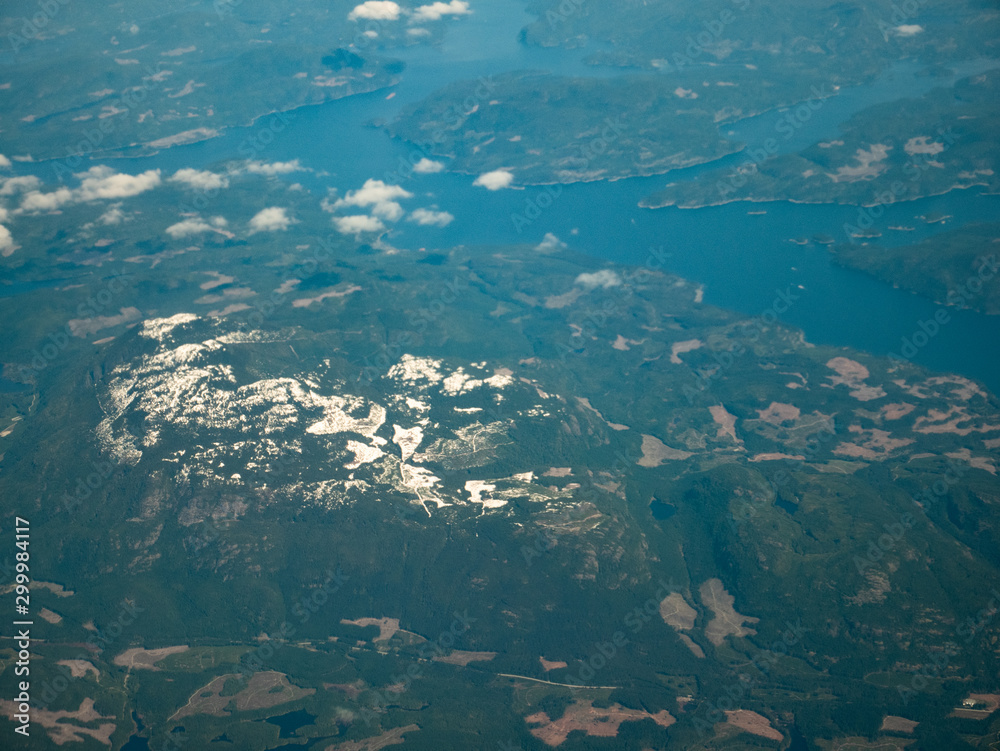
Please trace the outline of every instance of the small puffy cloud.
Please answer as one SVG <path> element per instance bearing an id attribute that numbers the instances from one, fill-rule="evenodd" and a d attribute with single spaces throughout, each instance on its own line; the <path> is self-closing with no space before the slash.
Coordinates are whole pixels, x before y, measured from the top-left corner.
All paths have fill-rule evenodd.
<path id="1" fill-rule="evenodd" d="M 905 37 L 914 36 L 924 31 L 923 26 L 912 24 L 908 24 L 906 25 L 900 25 L 893 28 L 896 35 Z"/>
<path id="2" fill-rule="evenodd" d="M 411 193 L 397 185 L 388 184 L 380 180 L 368 179 L 361 188 L 355 191 L 349 191 L 344 198 L 338 200 L 332 205 L 332 209 L 340 209 L 346 207 L 371 207 L 372 215 L 390 221 L 397 221 L 403 216 L 404 212 L 397 200 L 413 197 Z"/>
<path id="3" fill-rule="evenodd" d="M 281 174 L 287 174 L 299 171 L 305 171 L 305 167 L 301 167 L 300 160 L 296 159 L 291 161 L 283 162 L 266 163 L 259 161 L 251 161 L 246 164 L 245 168 L 246 172 L 254 174 L 260 174 L 268 176 L 275 176 Z"/>
<path id="4" fill-rule="evenodd" d="M 41 185 L 41 181 L 35 176 L 29 175 L 9 178 L 0 181 L 0 196 L 7 196 L 12 195 L 17 192 L 25 192 L 35 190 Z"/>
<path id="5" fill-rule="evenodd" d="M 352 234 L 356 235 L 365 232 L 382 232 L 386 229 L 384 225 L 377 217 L 365 215 L 351 215 L 353 216 L 335 217 L 333 221 L 338 231 L 343 234 Z"/>
<path id="6" fill-rule="evenodd" d="M 99 218 L 99 221 L 106 225 L 117 225 L 121 223 L 125 217 L 121 207 L 122 203 L 117 203 L 108 208 Z"/>
<path id="7" fill-rule="evenodd" d="M 82 178 L 80 187 L 74 192 L 76 200 L 87 201 L 105 199 L 115 199 L 131 197 L 147 191 L 161 184 L 160 169 L 149 170 L 138 175 L 132 175 L 117 173 L 109 167 L 97 166 L 77 175 Z"/>
<path id="8" fill-rule="evenodd" d="M 8 168 L 12 166 L 11 161 L 4 155 L 0 154 L 0 168 Z"/>
<path id="9" fill-rule="evenodd" d="M 461 0 L 452 0 L 448 3 L 439 1 L 416 8 L 411 18 L 411 23 L 419 23 L 438 20 L 446 15 L 453 16 L 466 15 L 471 13 L 468 2 Z"/>
<path id="10" fill-rule="evenodd" d="M 473 186 L 480 186 L 492 191 L 510 187 L 514 177 L 513 173 L 507 170 L 500 169 L 482 174 L 473 182 Z"/>
<path id="11" fill-rule="evenodd" d="M 17 246 L 15 245 L 9 229 L 2 225 L 0 225 L 0 256 L 8 256 L 16 250 Z"/>
<path id="12" fill-rule="evenodd" d="M 412 37 L 423 37 L 430 36 L 431 32 L 425 28 L 420 27 L 408 28 L 406 34 Z"/>
<path id="13" fill-rule="evenodd" d="M 432 226 L 445 227 L 453 221 L 454 217 L 451 213 L 444 211 L 438 211 L 421 208 L 412 211 L 408 221 L 417 223 L 422 226 Z"/>
<path id="14" fill-rule="evenodd" d="M 397 3 L 390 0 L 365 0 L 367 1 L 356 6 L 348 15 L 348 19 L 353 21 L 359 19 L 393 21 L 398 19 L 401 13 L 401 8 Z"/>
<path id="15" fill-rule="evenodd" d="M 567 247 L 566 243 L 560 240 L 557 236 L 552 233 L 546 233 L 541 243 L 536 246 L 535 250 L 541 252 L 550 252 L 562 249 Z"/>
<path id="16" fill-rule="evenodd" d="M 54 211 L 73 201 L 74 193 L 69 188 L 62 187 L 53 192 L 43 193 L 33 190 L 25 194 L 20 207 L 20 211 L 27 212 Z"/>
<path id="17" fill-rule="evenodd" d="M 166 232 L 172 239 L 180 239 L 211 231 L 214 229 L 211 225 L 199 218 L 189 218 L 170 226 L 166 228 Z"/>
<path id="18" fill-rule="evenodd" d="M 394 222 L 399 220 L 405 212 L 399 203 L 392 201 L 382 201 L 375 204 L 372 208 L 372 213 L 376 216 Z"/>
<path id="19" fill-rule="evenodd" d="M 173 176 L 169 178 L 169 182 L 181 183 L 195 189 L 202 190 L 211 190 L 229 187 L 229 182 L 227 178 L 214 172 L 198 170 L 191 168 L 185 168 L 177 171 Z"/>
<path id="20" fill-rule="evenodd" d="M 600 287 L 605 289 L 622 285 L 622 280 L 618 274 L 611 270 L 605 269 L 591 273 L 582 273 L 576 278 L 575 283 L 589 289 Z"/>
<path id="21" fill-rule="evenodd" d="M 444 168 L 444 163 L 424 157 L 420 159 L 417 163 L 413 165 L 413 172 L 420 174 L 429 174 L 441 172 Z"/>
<path id="22" fill-rule="evenodd" d="M 268 207 L 257 213 L 249 222 L 251 233 L 266 231 L 281 231 L 286 230 L 293 220 L 287 216 L 286 209 L 279 207 Z"/>

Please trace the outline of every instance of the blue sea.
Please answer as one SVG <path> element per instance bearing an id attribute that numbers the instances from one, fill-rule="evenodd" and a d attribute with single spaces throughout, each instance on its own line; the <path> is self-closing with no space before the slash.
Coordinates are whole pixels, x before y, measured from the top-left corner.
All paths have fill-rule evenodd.
<path id="1" fill-rule="evenodd" d="M 878 355 L 896 353 L 939 308 L 933 302 L 833 264 L 824 245 L 797 245 L 791 239 L 827 235 L 842 243 L 848 240 L 844 227 L 858 222 L 858 207 L 781 202 L 731 204 L 700 209 L 640 209 L 638 202 L 670 182 L 693 180 L 718 166 L 745 163 L 743 154 L 661 176 L 558 186 L 490 191 L 472 186 L 473 176 L 444 173 L 422 175 L 403 172 L 400 183 L 422 200 L 456 216 L 447 228 L 424 228 L 400 223 L 386 240 L 398 248 L 443 248 L 459 245 L 538 243 L 550 232 L 574 249 L 601 260 L 643 264 L 652 248 L 663 248 L 670 270 L 704 286 L 704 302 L 754 316 L 770 310 L 779 294 L 794 301 L 781 316 L 782 322 L 802 329 L 808 342 L 856 348 Z M 474 14 L 450 23 L 442 46 L 408 48 L 391 54 L 407 62 L 401 83 L 391 89 L 294 111 L 285 127 L 254 155 L 268 161 L 298 160 L 315 172 L 289 175 L 322 196 L 329 187 L 342 193 L 360 187 L 365 180 L 397 173 L 415 147 L 393 139 L 371 123 L 392 121 L 403 106 L 452 81 L 528 69 L 571 75 L 612 76 L 627 70 L 587 66 L 581 61 L 595 46 L 572 50 L 528 47 L 518 42 L 518 31 L 532 19 L 519 5 L 487 0 L 473 4 Z M 837 125 L 866 106 L 951 85 L 961 76 L 1000 66 L 1000 61 L 977 61 L 957 66 L 945 77 L 918 75 L 921 67 L 901 63 L 871 85 L 841 91 L 807 116 L 788 138 L 777 138 L 782 152 L 796 151 L 812 143 L 837 137 Z M 1000 318 L 949 307 L 950 320 L 912 356 L 913 361 L 936 370 L 956 372 L 983 382 L 995 393 L 1000 392 Z M 967 222 L 1000 220 L 1000 197 L 981 195 L 974 189 L 888 206 L 876 226 L 905 225 L 913 232 L 884 231 L 880 244 L 909 243 Z M 264 129 L 263 120 L 250 127 L 233 129 L 219 139 L 170 149 L 153 157 L 104 162 L 130 172 L 157 166 L 167 172 L 183 167 L 207 168 L 235 158 Z M 773 112 L 721 127 L 724 134 L 757 149 L 775 133 L 780 113 Z M 926 224 L 918 215 L 950 215 L 945 223 Z"/>

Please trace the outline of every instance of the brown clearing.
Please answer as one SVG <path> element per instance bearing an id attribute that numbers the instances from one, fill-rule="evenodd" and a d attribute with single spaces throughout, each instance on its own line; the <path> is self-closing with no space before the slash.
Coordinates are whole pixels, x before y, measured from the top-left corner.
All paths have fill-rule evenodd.
<path id="1" fill-rule="evenodd" d="M 799 408 L 794 405 L 776 402 L 772 402 L 765 410 L 757 410 L 759 417 L 762 421 L 770 423 L 779 427 L 784 422 L 789 420 L 794 421 L 799 419 L 801 413 Z"/>
<path id="2" fill-rule="evenodd" d="M 692 453 L 672 448 L 664 444 L 654 436 L 642 434 L 642 457 L 636 462 L 640 466 L 650 468 L 657 467 L 667 460 L 681 460 L 686 459 L 693 455 Z"/>
<path id="3" fill-rule="evenodd" d="M 886 731 L 908 733 L 912 733 L 915 728 L 919 723 L 899 716 L 887 715 L 883 720 L 880 731 Z"/>
<path id="4" fill-rule="evenodd" d="M 85 677 L 91 670 L 99 678 L 100 672 L 91 662 L 84 660 L 59 660 L 56 664 L 65 666 L 70 669 L 71 677 L 76 678 Z"/>
<path id="5" fill-rule="evenodd" d="M 759 619 L 739 614 L 733 607 L 734 597 L 727 592 L 721 580 L 713 578 L 703 583 L 700 588 L 700 595 L 703 603 L 712 610 L 715 616 L 705 629 L 705 636 L 716 646 L 720 646 L 724 641 L 727 634 L 739 637 L 757 634 L 755 630 L 743 626 L 744 623 L 757 623 Z"/>
<path id="6" fill-rule="evenodd" d="M 413 724 L 404 726 L 391 729 L 377 736 L 359 741 L 350 741 L 338 744 L 334 744 L 326 747 L 325 751 L 377 751 L 388 746 L 404 743 L 404 734 L 420 730 L 420 726 Z"/>
<path id="7" fill-rule="evenodd" d="M 762 737 L 779 741 L 783 740 L 783 735 L 771 726 L 769 720 L 756 712 L 745 710 L 732 710 L 725 712 L 728 724 L 746 732 Z"/>
<path id="8" fill-rule="evenodd" d="M 557 746 L 564 742 L 573 730 L 583 730 L 588 736 L 603 737 L 616 737 L 622 722 L 651 719 L 662 727 L 668 727 L 677 721 L 668 711 L 662 710 L 654 714 L 638 710 L 627 709 L 616 703 L 605 709 L 592 707 L 592 700 L 581 699 L 567 708 L 562 718 L 552 721 L 545 712 L 538 712 L 525 718 L 526 722 L 539 726 L 530 729 L 530 733 L 550 746 Z"/>
<path id="9" fill-rule="evenodd" d="M 231 696 L 222 696 L 221 692 L 229 679 L 243 680 L 241 674 L 228 674 L 217 677 L 193 694 L 185 705 L 169 719 L 179 719 L 188 715 L 204 714 L 216 716 L 226 716 L 231 713 L 225 709 L 232 703 L 237 711 L 245 711 L 269 708 L 301 698 L 315 693 L 315 689 L 304 689 L 290 684 L 285 674 L 274 671 L 264 671 L 253 675 L 242 690 Z"/>
<path id="10" fill-rule="evenodd" d="M 385 617 L 377 619 L 368 617 L 353 620 L 341 619 L 341 624 L 353 625 L 361 627 L 375 626 L 379 626 L 380 634 L 372 641 L 376 642 L 389 640 L 399 629 L 399 619 Z"/>
<path id="11" fill-rule="evenodd" d="M 94 708 L 94 700 L 88 697 L 83 699 L 79 708 L 73 712 L 64 710 L 56 711 L 33 709 L 31 715 L 32 721 L 44 727 L 53 743 L 57 745 L 62 745 L 69 742 L 83 742 L 88 735 L 104 745 L 111 746 L 111 736 L 118 727 L 112 722 L 100 724 L 97 728 L 89 728 L 59 720 L 71 719 L 83 723 L 89 723 L 101 720 L 111 720 L 115 718 L 99 715 Z M 12 720 L 17 711 L 16 703 L 9 700 L 0 700 L 0 712 Z"/>
<path id="12" fill-rule="evenodd" d="M 495 658 L 497 652 L 452 650 L 450 654 L 443 656 L 434 656 L 432 660 L 454 665 L 465 666 L 474 661 L 489 661 Z"/>
<path id="13" fill-rule="evenodd" d="M 659 605 L 659 611 L 664 622 L 676 629 L 688 630 L 693 628 L 697 615 L 696 611 L 686 601 L 681 593 L 675 592 L 665 598 Z"/>
<path id="14" fill-rule="evenodd" d="M 154 664 L 172 654 L 184 652 L 189 649 L 188 645 L 179 645 L 177 646 L 167 647 L 149 650 L 140 648 L 132 648 L 116 656 L 113 661 L 116 665 L 137 669 L 159 670 Z"/>

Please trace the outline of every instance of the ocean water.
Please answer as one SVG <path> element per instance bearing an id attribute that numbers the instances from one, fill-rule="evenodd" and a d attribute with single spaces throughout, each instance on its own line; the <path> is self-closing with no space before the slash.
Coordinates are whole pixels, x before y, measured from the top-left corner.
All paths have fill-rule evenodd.
<path id="1" fill-rule="evenodd" d="M 596 259 L 642 264 L 654 246 L 669 254 L 668 269 L 705 286 L 704 301 L 753 316 L 769 311 L 780 294 L 793 301 L 780 320 L 803 329 L 808 342 L 856 348 L 878 355 L 896 353 L 939 308 L 934 303 L 855 272 L 834 266 L 824 245 L 797 245 L 790 240 L 828 234 L 838 242 L 848 241 L 843 225 L 856 223 L 857 207 L 776 202 L 761 204 L 738 203 L 695 210 L 639 208 L 638 201 L 669 183 L 697 179 L 709 170 L 746 161 L 746 155 L 733 155 L 721 161 L 659 176 L 561 186 L 491 191 L 472 186 L 473 176 L 446 173 L 407 176 L 400 183 L 416 196 L 403 207 L 434 205 L 456 217 L 447 228 L 424 228 L 400 222 L 386 240 L 398 248 L 445 248 L 460 244 L 539 243 L 547 232 Z M 394 140 L 372 123 L 391 121 L 406 103 L 416 101 L 449 82 L 529 68 L 570 75 L 611 76 L 626 70 L 588 66 L 581 61 L 594 47 L 573 50 L 528 47 L 518 42 L 518 32 L 531 18 L 517 1 L 485 0 L 473 4 L 474 14 L 451 22 L 442 46 L 416 47 L 392 53 L 407 63 L 400 85 L 387 90 L 294 111 L 287 126 L 255 156 L 270 161 L 297 159 L 315 171 L 288 176 L 320 194 L 332 187 L 341 193 L 398 171 L 400 161 L 414 152 L 413 146 Z M 838 91 L 790 139 L 778 139 L 784 153 L 836 136 L 838 124 L 866 106 L 952 84 L 958 77 L 1000 65 L 1000 61 L 975 61 L 953 66 L 953 74 L 936 78 L 919 74 L 920 67 L 901 63 L 871 85 Z M 972 377 L 1000 394 L 1000 317 L 949 308 L 950 321 L 911 358 L 924 366 Z M 980 195 L 975 189 L 889 206 L 878 226 L 904 225 L 916 228 L 911 232 L 886 232 L 879 244 L 911 242 L 965 222 L 1000 220 L 1000 197 Z M 128 172 L 157 166 L 167 172 L 183 167 L 210 167 L 239 156 L 241 146 L 261 132 L 261 124 L 229 130 L 222 138 L 168 150 L 151 158 L 103 161 Z M 776 112 L 723 126 L 722 132 L 753 147 L 775 133 Z M 938 213 L 953 217 L 945 223 L 929 225 L 916 217 Z"/>

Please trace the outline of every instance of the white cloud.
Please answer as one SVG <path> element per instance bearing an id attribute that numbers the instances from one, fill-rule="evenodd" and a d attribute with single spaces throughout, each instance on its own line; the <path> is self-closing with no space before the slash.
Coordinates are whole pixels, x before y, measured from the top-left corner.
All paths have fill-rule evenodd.
<path id="1" fill-rule="evenodd" d="M 41 181 L 35 176 L 27 175 L 29 176 L 23 176 L 8 178 L 1 181 L 3 186 L 0 186 L 0 196 L 8 196 L 20 191 L 29 191 L 37 189 L 41 185 Z"/>
<path id="2" fill-rule="evenodd" d="M 351 216 L 337 217 L 333 220 L 339 232 L 343 234 L 358 234 L 364 232 L 381 232 L 385 230 L 385 227 L 379 219 L 373 216 L 361 215 L 353 215 Z"/>
<path id="3" fill-rule="evenodd" d="M 474 186 L 480 186 L 492 191 L 509 187 L 513 181 L 514 175 L 509 171 L 501 169 L 481 174 L 473 183 Z"/>
<path id="4" fill-rule="evenodd" d="M 214 229 L 211 225 L 199 218 L 189 218 L 168 227 L 165 232 L 173 239 L 180 239 L 211 231 Z"/>
<path id="5" fill-rule="evenodd" d="M 913 36 L 924 31 L 923 26 L 912 24 L 910 25 L 900 25 L 894 28 L 895 33 L 900 36 Z"/>
<path id="6" fill-rule="evenodd" d="M 124 214 L 121 209 L 121 203 L 117 203 L 108 208 L 99 218 L 99 221 L 106 225 L 118 225 L 125 219 Z"/>
<path id="7" fill-rule="evenodd" d="M 0 255 L 4 256 L 8 256 L 15 251 L 18 247 L 14 244 L 12 236 L 9 230 L 4 226 L 0 224 Z"/>
<path id="8" fill-rule="evenodd" d="M 411 19 L 411 23 L 419 23 L 438 20 L 445 15 L 454 16 L 466 15 L 471 13 L 468 2 L 461 0 L 452 0 L 448 3 L 442 2 L 440 0 L 431 4 L 420 6 L 415 10 Z"/>
<path id="9" fill-rule="evenodd" d="M 565 248 L 567 247 L 566 243 L 560 240 L 557 236 L 552 233 L 546 233 L 542 241 L 535 249 L 536 251 L 543 252 L 548 252 Z"/>
<path id="10" fill-rule="evenodd" d="M 33 190 L 25 194 L 20 207 L 20 211 L 25 212 L 51 211 L 56 210 L 73 201 L 74 193 L 69 188 L 61 187 L 55 191 L 47 193 L 43 193 Z"/>
<path id="11" fill-rule="evenodd" d="M 11 167 L 12 163 L 5 155 L 0 154 L 0 168 L 7 168 Z"/>
<path id="12" fill-rule="evenodd" d="M 54 211 L 69 203 L 124 198 L 131 197 L 155 188 L 161 183 L 160 170 L 149 170 L 137 175 L 120 174 L 108 167 L 96 166 L 83 173 L 77 173 L 76 177 L 81 178 L 81 185 L 73 190 L 66 187 L 61 187 L 51 192 L 43 193 L 34 189 L 40 184 L 36 177 L 12 178 L 6 181 L 0 191 L 0 195 L 10 195 L 19 190 L 26 191 L 19 210 L 23 212 Z"/>
<path id="13" fill-rule="evenodd" d="M 101 166 L 96 166 L 84 173 L 76 175 L 82 178 L 81 186 L 74 192 L 74 199 L 81 201 L 86 201 L 104 199 L 116 199 L 134 196 L 156 187 L 161 183 L 160 170 L 149 170 L 138 175 L 132 175 L 117 173 L 109 167 Z"/>
<path id="14" fill-rule="evenodd" d="M 417 223 L 422 226 L 432 226 L 445 227 L 453 221 L 454 217 L 451 213 L 444 211 L 436 211 L 422 208 L 418 208 L 411 213 L 408 221 Z"/>
<path id="15" fill-rule="evenodd" d="M 349 191 L 344 198 L 337 200 L 332 206 L 333 210 L 348 207 L 372 207 L 372 214 L 388 221 L 398 221 L 405 213 L 396 199 L 411 198 L 412 194 L 399 186 L 388 184 L 380 180 L 368 179 L 361 188 L 355 191 Z"/>
<path id="16" fill-rule="evenodd" d="M 407 29 L 407 35 L 414 37 L 421 37 L 430 36 L 431 32 L 425 28 L 417 27 Z"/>
<path id="17" fill-rule="evenodd" d="M 616 287 L 621 285 L 622 281 L 619 275 L 615 271 L 605 269 L 591 273 L 582 273 L 576 278 L 575 283 L 590 289 L 599 287 L 606 288 Z"/>
<path id="18" fill-rule="evenodd" d="M 192 168 L 185 168 L 177 171 L 173 176 L 169 178 L 169 182 L 182 183 L 192 188 L 202 190 L 211 190 L 229 187 L 229 182 L 227 178 L 214 172 L 197 170 Z"/>
<path id="19" fill-rule="evenodd" d="M 444 168 L 444 163 L 424 157 L 413 166 L 413 172 L 420 174 L 428 174 L 441 172 Z"/>
<path id="20" fill-rule="evenodd" d="M 393 21 L 398 19 L 401 13 L 401 9 L 399 5 L 391 0 L 365 0 L 367 1 L 356 6 L 348 15 L 348 19 L 353 21 L 359 19 L 380 20 Z"/>
<path id="21" fill-rule="evenodd" d="M 245 168 L 247 173 L 260 174 L 270 176 L 274 176 L 280 174 L 287 174 L 299 171 L 305 171 L 305 167 L 301 167 L 299 159 L 286 162 L 265 163 L 260 161 L 251 161 L 247 163 Z"/>
<path id="22" fill-rule="evenodd" d="M 268 207 L 257 213 L 250 221 L 251 233 L 266 231 L 275 231 L 287 229 L 293 222 L 291 218 L 287 216 L 286 209 L 279 207 Z"/>

